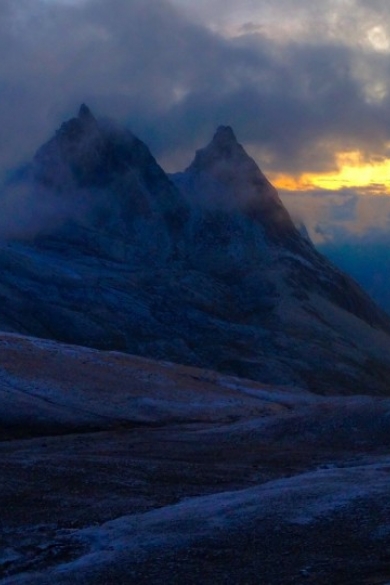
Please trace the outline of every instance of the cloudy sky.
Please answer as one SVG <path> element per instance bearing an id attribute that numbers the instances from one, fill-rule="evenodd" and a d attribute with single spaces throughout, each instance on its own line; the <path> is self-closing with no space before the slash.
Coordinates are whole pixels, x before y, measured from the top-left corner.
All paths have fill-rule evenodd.
<path id="1" fill-rule="evenodd" d="M 81 102 L 87 102 L 96 114 L 115 118 L 124 122 L 147 143 L 167 170 L 180 170 L 190 162 L 194 149 L 204 146 L 218 124 L 232 124 L 239 139 L 281 190 L 324 192 L 342 190 L 351 195 L 390 195 L 390 3 L 386 0 L 239 0 L 64 0 L 0 0 L 0 171 L 5 170 L 29 158 L 63 120 L 73 115 Z"/>

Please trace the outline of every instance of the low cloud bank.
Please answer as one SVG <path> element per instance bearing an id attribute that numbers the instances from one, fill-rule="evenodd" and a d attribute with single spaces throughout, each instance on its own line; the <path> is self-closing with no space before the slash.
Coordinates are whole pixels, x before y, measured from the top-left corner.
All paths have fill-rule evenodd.
<path id="1" fill-rule="evenodd" d="M 196 17 L 187 2 L 140 0 L 82 0 L 71 2 L 4 0 L 0 6 L 0 37 L 2 90 L 0 96 L 0 169 L 5 170 L 28 158 L 62 120 L 70 116 L 81 102 L 87 102 L 98 115 L 107 115 L 127 124 L 147 143 L 169 171 L 179 170 L 191 160 L 194 149 L 203 145 L 219 124 L 232 124 L 240 141 L 249 146 L 264 169 L 287 173 L 318 172 L 334 168 L 336 150 L 358 149 L 368 158 L 389 155 L 390 128 L 383 123 L 390 115 L 390 72 L 386 42 L 389 3 L 354 1 L 355 43 L 346 28 L 344 38 L 340 33 L 340 26 L 347 23 L 345 11 L 330 2 L 313 11 L 308 2 L 253 3 L 246 1 L 239 15 L 232 3 L 226 6 L 227 18 L 216 19 L 219 12 L 201 4 Z M 229 27 L 245 15 L 254 17 L 234 35 Z M 286 27 L 284 35 L 277 34 L 277 22 Z"/>

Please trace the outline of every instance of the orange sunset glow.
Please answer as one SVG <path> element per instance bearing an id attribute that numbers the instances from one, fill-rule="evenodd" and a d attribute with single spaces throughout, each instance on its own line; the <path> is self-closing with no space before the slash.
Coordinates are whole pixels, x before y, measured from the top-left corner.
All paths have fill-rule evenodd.
<path id="1" fill-rule="evenodd" d="M 303 191 L 315 189 L 337 190 L 344 188 L 360 188 L 369 187 L 371 191 L 376 191 L 381 194 L 386 194 L 390 195 L 390 159 L 386 158 L 370 162 L 365 161 L 362 155 L 359 151 L 350 151 L 339 153 L 336 158 L 338 170 L 332 172 L 317 174 L 305 173 L 297 177 L 286 175 L 288 174 L 271 174 L 271 180 L 277 188 L 292 191 Z"/>

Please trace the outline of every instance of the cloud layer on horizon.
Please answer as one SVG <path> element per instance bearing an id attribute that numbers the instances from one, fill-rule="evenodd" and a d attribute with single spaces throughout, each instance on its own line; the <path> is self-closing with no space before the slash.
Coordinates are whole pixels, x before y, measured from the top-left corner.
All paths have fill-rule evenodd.
<path id="1" fill-rule="evenodd" d="M 318 246 L 327 245 L 340 245 L 350 243 L 362 245 L 384 242 L 388 245 L 390 241 L 390 197 L 386 195 L 371 195 L 364 190 L 352 189 L 342 189 L 338 191 L 320 189 L 301 192 L 290 192 L 280 191 L 280 197 L 297 225 L 304 225 L 313 243 Z"/>
<path id="2" fill-rule="evenodd" d="M 352 276 L 368 293 L 377 303 L 390 313 L 390 197 L 383 195 L 371 195 L 355 189 L 344 189 L 337 192 L 318 190 L 302 192 L 280 192 L 283 202 L 298 225 L 303 223 L 310 237 L 320 251 L 331 259 L 339 268 Z"/>
<path id="3" fill-rule="evenodd" d="M 0 6 L 1 89 L 0 94 L 0 169 L 11 167 L 29 157 L 63 120 L 73 114 L 81 102 L 87 102 L 98 115 L 108 115 L 128 124 L 171 171 L 188 163 L 194 150 L 209 140 L 217 125 L 232 124 L 238 137 L 266 170 L 286 173 L 319 172 L 334 169 L 336 150 L 360 149 L 367 157 L 388 157 L 390 153 L 390 5 L 383 0 L 328 0 L 315 9 L 308 0 L 278 0 L 274 2 L 243 0 L 238 14 L 236 2 L 216 0 L 212 3 L 200 2 L 195 15 L 187 0 L 34 0 L 3 0 Z"/>

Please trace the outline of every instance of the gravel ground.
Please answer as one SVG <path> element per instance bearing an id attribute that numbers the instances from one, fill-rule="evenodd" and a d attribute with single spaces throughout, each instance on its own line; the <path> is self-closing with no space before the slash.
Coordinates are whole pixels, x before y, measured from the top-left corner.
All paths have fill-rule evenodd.
<path id="1" fill-rule="evenodd" d="M 306 583 L 341 585 L 387 585 L 390 581 L 390 455 L 389 400 L 369 397 L 320 397 L 298 390 L 268 387 L 195 369 L 66 347 L 62 352 L 50 342 L 41 343 L 13 337 L 3 355 L 0 388 L 2 398 L 0 448 L 0 585 L 100 585 L 104 584 L 179 585 L 302 585 Z"/>

